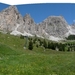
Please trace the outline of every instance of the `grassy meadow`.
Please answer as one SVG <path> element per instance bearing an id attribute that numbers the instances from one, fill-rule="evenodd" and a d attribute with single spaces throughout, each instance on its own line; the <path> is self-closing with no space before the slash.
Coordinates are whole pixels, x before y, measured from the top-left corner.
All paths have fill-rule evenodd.
<path id="1" fill-rule="evenodd" d="M 24 49 L 25 41 L 27 40 L 23 39 L 19 39 L 21 38 L 18 36 L 13 36 L 8 34 L 4 34 L 0 33 L 0 75 L 75 75 L 75 52 L 70 52 L 64 51 L 66 52 L 61 51 L 57 51 L 49 49 L 47 49 L 44 51 L 45 50 L 41 47 L 38 47 L 38 49 L 35 45 L 33 49 L 33 50 Z"/>

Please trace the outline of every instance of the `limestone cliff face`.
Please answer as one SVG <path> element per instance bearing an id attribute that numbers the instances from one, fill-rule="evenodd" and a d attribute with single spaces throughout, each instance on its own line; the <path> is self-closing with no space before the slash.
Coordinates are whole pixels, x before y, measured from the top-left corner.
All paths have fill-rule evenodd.
<path id="1" fill-rule="evenodd" d="M 17 25 L 17 24 L 22 25 L 23 23 L 23 19 L 21 15 L 19 13 L 16 7 L 17 6 L 11 6 L 7 8 L 0 12 L 0 30 L 4 32 L 10 32 L 14 30 Z"/>
<path id="2" fill-rule="evenodd" d="M 51 16 L 47 18 L 42 22 L 37 25 L 29 14 L 26 14 L 23 18 L 21 15 L 18 10 L 16 6 L 11 6 L 7 8 L 0 12 L 0 31 L 4 32 L 8 32 L 11 33 L 11 31 L 13 35 L 16 34 L 14 35 L 20 34 L 21 34 L 21 33 L 25 35 L 25 34 L 30 35 L 36 35 L 47 38 L 48 40 L 50 37 L 53 38 L 51 37 L 55 38 L 53 37 L 63 38 L 73 33 L 74 34 L 75 34 L 75 30 L 73 29 L 75 29 L 75 25 L 69 26 L 65 19 L 61 16 Z"/>
<path id="3" fill-rule="evenodd" d="M 36 34 L 35 26 L 36 26 L 35 22 L 34 21 L 29 14 L 26 14 L 23 19 L 24 23 L 24 24 L 19 27 L 20 31 L 24 30 L 23 31 L 23 32 L 26 31 L 26 32 L 34 35 L 35 34 Z"/>
<path id="4" fill-rule="evenodd" d="M 68 31 L 68 27 L 67 29 L 68 25 L 68 24 L 65 19 L 61 16 L 51 16 L 46 19 L 41 23 L 40 24 L 43 28 L 47 34 L 57 37 L 64 37 L 65 33 L 69 32 Z"/>

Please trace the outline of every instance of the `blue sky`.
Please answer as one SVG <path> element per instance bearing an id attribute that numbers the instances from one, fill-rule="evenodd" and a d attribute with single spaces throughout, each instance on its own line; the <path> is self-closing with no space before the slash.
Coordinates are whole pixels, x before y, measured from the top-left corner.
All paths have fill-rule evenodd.
<path id="1" fill-rule="evenodd" d="M 32 18 L 33 18 L 36 23 L 40 23 L 41 22 L 49 16 L 53 16 L 51 15 L 57 16 L 61 15 L 65 18 L 68 23 L 68 24 L 72 24 L 75 19 L 75 4 L 65 4 L 67 3 L 63 4 L 64 3 L 60 4 L 55 3 L 55 4 L 50 3 L 46 3 L 44 4 L 32 4 L 18 5 L 17 7 L 22 16 L 25 16 L 26 13 L 30 14 Z M 9 5 L 0 4 L 0 11 L 9 6 Z"/>

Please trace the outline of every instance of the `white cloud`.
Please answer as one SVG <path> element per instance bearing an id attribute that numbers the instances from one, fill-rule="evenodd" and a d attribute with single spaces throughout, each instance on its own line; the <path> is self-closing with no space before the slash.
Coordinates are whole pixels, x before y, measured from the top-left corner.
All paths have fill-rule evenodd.
<path id="1" fill-rule="evenodd" d="M 75 20 L 73 20 L 73 23 L 75 23 Z"/>
<path id="2" fill-rule="evenodd" d="M 0 0 L 0 2 L 12 5 L 25 4 L 40 3 L 75 3 L 75 0 Z"/>

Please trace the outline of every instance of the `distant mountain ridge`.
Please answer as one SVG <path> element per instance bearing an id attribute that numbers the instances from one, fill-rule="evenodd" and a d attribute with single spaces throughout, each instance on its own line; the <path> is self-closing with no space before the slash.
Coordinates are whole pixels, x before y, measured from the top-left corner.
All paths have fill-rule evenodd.
<path id="1" fill-rule="evenodd" d="M 23 18 L 21 15 L 18 10 L 16 6 L 9 6 L 9 7 L 0 12 L 0 31 L 6 33 L 10 33 L 12 35 L 21 35 L 28 36 L 32 36 L 36 35 L 36 36 L 45 38 L 56 41 L 66 39 L 64 38 L 72 34 L 75 35 L 75 25 L 70 26 L 66 21 L 63 16 L 50 16 L 47 18 L 42 22 L 37 25 L 34 21 L 34 18 L 33 20 L 29 14 L 26 14 Z"/>

